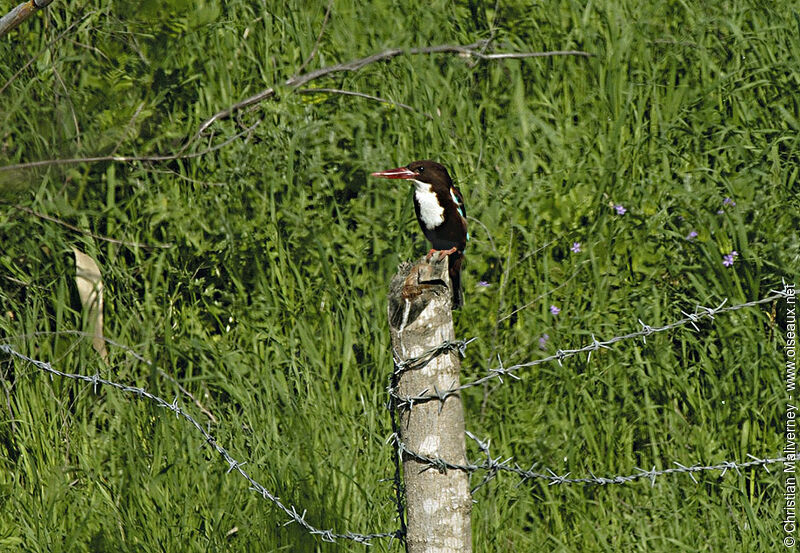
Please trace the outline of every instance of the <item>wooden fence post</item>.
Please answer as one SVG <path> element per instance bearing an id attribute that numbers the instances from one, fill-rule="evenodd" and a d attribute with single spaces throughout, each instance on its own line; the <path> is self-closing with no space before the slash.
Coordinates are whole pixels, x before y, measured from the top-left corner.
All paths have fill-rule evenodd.
<path id="1" fill-rule="evenodd" d="M 27 0 L 14 8 L 5 15 L 0 18 L 0 39 L 37 11 L 49 5 L 54 0 Z"/>
<path id="2" fill-rule="evenodd" d="M 443 401 L 437 399 L 408 403 L 399 398 L 427 395 L 457 387 L 459 383 L 460 360 L 457 351 L 447 350 L 423 362 L 401 366 L 393 380 L 393 388 L 397 396 L 394 402 L 398 409 L 405 495 L 407 510 L 407 549 L 409 553 L 471 553 L 471 498 L 468 473 L 460 470 L 438 470 L 407 451 L 461 465 L 466 464 L 464 419 L 461 398 L 457 393 L 448 395 Z M 429 262 L 423 258 L 415 264 L 402 263 L 391 283 L 389 297 L 389 318 L 392 344 L 399 363 L 416 358 L 454 338 L 447 260 L 435 257 Z"/>

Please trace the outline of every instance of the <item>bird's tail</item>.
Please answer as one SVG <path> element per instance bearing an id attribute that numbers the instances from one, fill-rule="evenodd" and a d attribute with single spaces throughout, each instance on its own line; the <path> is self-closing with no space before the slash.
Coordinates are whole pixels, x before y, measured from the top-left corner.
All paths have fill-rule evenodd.
<path id="1" fill-rule="evenodd" d="M 450 255 L 448 269 L 451 283 L 452 297 L 452 310 L 460 309 L 463 304 L 463 293 L 461 285 L 461 272 L 463 260 L 463 255 L 459 252 Z"/>

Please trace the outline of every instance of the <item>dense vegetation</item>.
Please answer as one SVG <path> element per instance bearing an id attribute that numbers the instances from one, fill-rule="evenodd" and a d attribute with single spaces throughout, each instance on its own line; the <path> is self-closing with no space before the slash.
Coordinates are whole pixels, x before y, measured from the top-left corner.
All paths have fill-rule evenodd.
<path id="1" fill-rule="evenodd" d="M 361 533 L 396 529 L 386 391 L 391 365 L 385 291 L 398 263 L 426 252 L 406 184 L 372 179 L 367 174 L 425 157 L 449 165 L 465 197 L 472 233 L 465 272 L 466 306 L 455 317 L 458 337 L 475 337 L 462 364 L 464 381 L 482 376 L 501 359 L 507 366 L 638 329 L 672 322 L 696 307 L 761 299 L 800 272 L 798 156 L 800 57 L 798 6 L 734 0 L 727 2 L 375 2 L 335 1 L 324 25 L 326 2 L 58 1 L 0 41 L 0 341 L 60 369 L 144 387 L 170 401 L 176 396 L 265 486 L 320 527 Z M 362 551 L 361 544 L 325 544 L 295 525 L 233 474 L 190 426 L 157 406 L 100 386 L 46 376 L 33 366 L 3 356 L 0 428 L 0 548 L 4 551 Z M 643 468 L 778 456 L 783 448 L 783 304 L 774 301 L 687 327 L 521 372 L 521 379 L 464 393 L 468 430 L 492 441 L 492 454 L 576 476 L 631 474 Z M 605 487 L 559 486 L 502 475 L 476 492 L 473 525 L 475 551 L 772 551 L 780 539 L 783 501 L 780 470 L 672 477 Z M 472 43 L 491 38 L 487 52 L 582 50 L 594 55 L 485 60 L 450 53 L 406 55 L 310 81 L 304 88 L 334 88 L 377 96 L 389 103 L 331 92 L 303 92 L 283 84 L 294 75 L 393 48 Z M 113 340 L 106 364 L 76 331 L 85 325 L 74 281 L 73 246 L 96 258 L 105 283 L 105 336 Z M 71 163 L 6 170 L 1 166 L 58 158 L 173 155 L 204 153 L 165 161 Z M 215 123 L 192 141 L 203 120 L 268 86 L 276 95 Z M 216 418 L 212 422 L 168 377 L 176 379 Z M 399 551 L 402 545 L 383 540 L 374 547 Z"/>

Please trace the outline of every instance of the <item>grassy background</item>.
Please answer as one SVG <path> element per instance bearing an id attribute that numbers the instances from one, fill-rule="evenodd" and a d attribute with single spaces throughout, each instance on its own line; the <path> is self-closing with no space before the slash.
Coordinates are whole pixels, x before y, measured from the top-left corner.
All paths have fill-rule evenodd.
<path id="1" fill-rule="evenodd" d="M 76 1 L 56 3 L 0 42 L 0 157 L 2 165 L 53 158 L 175 153 L 210 115 L 270 85 L 277 97 L 217 125 L 192 151 L 216 144 L 260 120 L 254 132 L 202 157 L 162 163 L 90 163 L 0 172 L 0 331 L 5 342 L 58 368 L 146 387 L 170 400 L 180 392 L 156 368 L 181 381 L 218 419 L 217 424 L 195 413 L 268 490 L 305 510 L 312 525 L 344 531 L 389 531 L 396 528 L 385 390 L 391 365 L 385 291 L 398 262 L 426 252 L 406 185 L 368 178 L 369 172 L 432 156 L 450 167 L 466 199 L 472 234 L 465 273 L 466 307 L 456 315 L 457 337 L 476 337 L 463 364 L 464 380 L 484 375 L 499 354 L 507 365 L 638 329 L 637 319 L 659 326 L 696 306 L 757 299 L 798 273 L 800 18 L 796 4 L 607 1 L 584 3 L 336 1 L 309 70 L 391 48 L 492 39 L 506 51 L 587 50 L 595 56 L 483 61 L 452 55 L 406 56 L 310 83 L 381 96 L 415 110 L 334 94 L 297 94 L 281 85 L 311 54 L 327 7 L 321 2 Z M 362 551 L 361 545 L 320 543 L 246 488 L 186 424 L 158 408 L 110 390 L 44 376 L 30 365 L 1 359 L 3 399 L 0 420 L 0 549 L 7 551 Z M 492 440 L 493 453 L 576 476 L 629 474 L 639 467 L 746 460 L 746 455 L 775 456 L 783 449 L 783 306 L 769 304 L 718 317 L 715 322 L 619 344 L 609 351 L 525 370 L 522 380 L 465 393 L 467 428 Z M 602 488 L 558 487 L 501 476 L 477 492 L 473 520 L 475 551 L 772 551 L 782 536 L 783 499 L 780 473 L 752 472 L 673 477 Z M 123 348 L 111 346 L 108 366 L 99 359 L 88 341 L 66 333 L 83 325 L 74 278 L 73 245 L 98 259 L 106 286 L 106 335 L 155 363 L 141 363 Z M 15 207 L 24 207 L 79 227 L 83 234 Z M 86 232 L 145 245 L 125 246 L 94 238 Z M 721 262 L 733 249 L 740 254 L 730 269 Z M 377 550 L 402 550 L 384 540 Z"/>

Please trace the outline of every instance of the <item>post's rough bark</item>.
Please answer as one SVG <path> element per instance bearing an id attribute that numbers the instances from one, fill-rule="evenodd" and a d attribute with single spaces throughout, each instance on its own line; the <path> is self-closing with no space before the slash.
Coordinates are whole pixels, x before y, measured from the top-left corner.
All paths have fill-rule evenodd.
<path id="1" fill-rule="evenodd" d="M 0 38 L 6 35 L 34 13 L 50 4 L 54 0 L 29 0 L 20 4 L 5 15 L 0 18 Z"/>
<path id="2" fill-rule="evenodd" d="M 402 460 L 407 508 L 407 548 L 410 553 L 471 553 L 471 501 L 468 474 L 458 470 L 439 471 L 404 451 Z M 403 263 L 392 281 L 389 297 L 389 319 L 393 349 L 401 361 L 418 357 L 446 341 L 454 340 L 447 259 L 434 257 L 429 263 L 424 258 L 415 264 Z M 398 409 L 400 439 L 407 449 L 428 458 L 440 458 L 455 464 L 466 464 L 464 418 L 460 394 L 451 394 L 444 401 L 434 400 L 414 403 L 413 407 L 401 401 Z M 460 360 L 456 352 L 450 351 L 435 357 L 423 366 L 408 366 L 401 371 L 394 381 L 395 392 L 401 397 L 425 395 L 459 386 Z"/>

